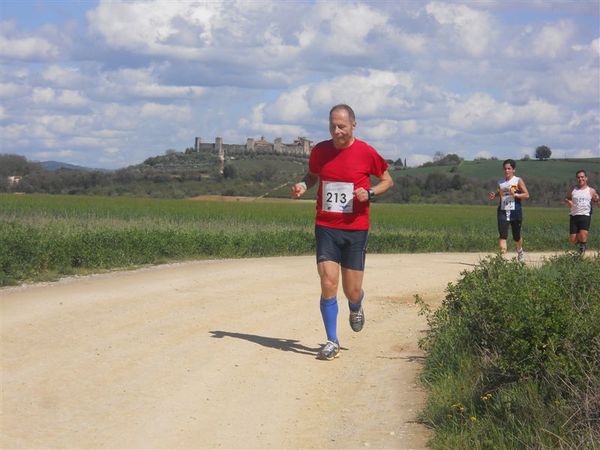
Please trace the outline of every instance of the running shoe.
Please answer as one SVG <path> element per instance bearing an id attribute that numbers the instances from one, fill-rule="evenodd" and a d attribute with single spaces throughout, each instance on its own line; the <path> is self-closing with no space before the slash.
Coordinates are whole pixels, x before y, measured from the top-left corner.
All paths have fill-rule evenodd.
<path id="1" fill-rule="evenodd" d="M 523 250 L 521 250 L 517 252 L 517 258 L 518 262 L 523 263 L 525 263 L 525 254 Z"/>
<path id="2" fill-rule="evenodd" d="M 362 307 L 356 312 L 350 311 L 349 322 L 351 327 L 354 332 L 360 332 L 364 326 L 365 320 L 364 312 Z"/>
<path id="3" fill-rule="evenodd" d="M 340 347 L 338 342 L 329 341 L 322 347 L 317 355 L 317 359 L 324 360 L 332 360 L 338 357 L 340 352 Z"/>

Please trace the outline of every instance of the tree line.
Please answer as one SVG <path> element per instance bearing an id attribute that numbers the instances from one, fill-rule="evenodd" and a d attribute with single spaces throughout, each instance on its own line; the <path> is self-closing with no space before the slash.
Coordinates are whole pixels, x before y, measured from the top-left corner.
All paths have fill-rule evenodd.
<path id="1" fill-rule="evenodd" d="M 265 160 L 252 171 L 240 171 L 230 162 L 226 162 L 222 174 L 216 161 L 200 161 L 196 167 L 183 165 L 176 155 L 168 154 L 163 157 L 150 158 L 142 164 L 108 172 L 71 170 L 63 169 L 55 171 L 47 171 L 38 163 L 27 161 L 24 157 L 15 155 L 0 155 L 0 192 L 12 192 L 83 195 L 130 196 L 165 198 L 182 198 L 205 195 L 258 196 L 290 180 L 290 173 L 279 169 L 275 160 Z M 380 202 L 415 203 L 488 204 L 487 192 L 495 189 L 496 179 L 482 180 L 468 177 L 455 171 L 430 173 L 426 175 L 408 175 L 402 170 L 391 170 L 395 183 L 392 189 L 375 200 Z M 527 204 L 542 206 L 560 206 L 571 183 L 548 178 L 528 176 L 526 180 L 531 197 Z M 450 164 L 457 165 L 462 160 L 454 155 L 446 155 L 429 164 L 442 166 Z M 589 184 L 600 188 L 600 173 L 588 173 Z M 286 197 L 289 192 L 284 188 L 271 192 L 269 196 Z M 17 175 L 21 177 L 19 183 L 11 183 L 8 177 Z M 301 172 L 306 168 L 298 166 Z M 401 164 L 394 164 L 399 169 Z"/>

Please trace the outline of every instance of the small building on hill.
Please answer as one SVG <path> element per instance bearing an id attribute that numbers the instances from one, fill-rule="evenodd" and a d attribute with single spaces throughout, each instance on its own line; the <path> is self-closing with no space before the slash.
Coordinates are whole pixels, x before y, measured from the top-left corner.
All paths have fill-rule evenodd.
<path id="1" fill-rule="evenodd" d="M 20 182 L 22 178 L 22 176 L 8 176 L 7 178 L 8 184 L 9 186 L 18 185 Z"/>

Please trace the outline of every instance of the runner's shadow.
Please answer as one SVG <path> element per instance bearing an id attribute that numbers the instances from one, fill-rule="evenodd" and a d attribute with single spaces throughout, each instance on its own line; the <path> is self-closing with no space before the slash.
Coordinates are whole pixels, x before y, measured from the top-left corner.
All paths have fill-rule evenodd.
<path id="1" fill-rule="evenodd" d="M 299 344 L 298 340 L 267 337 L 249 334 L 231 332 L 216 330 L 218 331 L 210 331 L 210 332 L 214 338 L 219 338 L 230 337 L 249 341 L 265 347 L 273 348 L 278 350 L 287 351 L 314 356 L 316 356 L 320 348 L 312 348 Z"/>

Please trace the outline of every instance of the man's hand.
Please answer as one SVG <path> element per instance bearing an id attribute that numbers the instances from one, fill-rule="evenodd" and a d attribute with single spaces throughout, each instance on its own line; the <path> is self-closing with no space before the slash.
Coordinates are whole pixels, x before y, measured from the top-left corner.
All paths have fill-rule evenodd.
<path id="1" fill-rule="evenodd" d="M 305 182 L 300 182 L 293 185 L 291 191 L 291 196 L 293 199 L 297 199 L 301 197 L 306 191 L 307 187 Z"/>
<path id="2" fill-rule="evenodd" d="M 361 202 L 365 202 L 369 200 L 369 195 L 367 190 L 361 187 L 353 191 L 354 196 Z"/>

